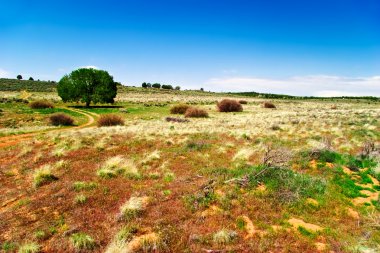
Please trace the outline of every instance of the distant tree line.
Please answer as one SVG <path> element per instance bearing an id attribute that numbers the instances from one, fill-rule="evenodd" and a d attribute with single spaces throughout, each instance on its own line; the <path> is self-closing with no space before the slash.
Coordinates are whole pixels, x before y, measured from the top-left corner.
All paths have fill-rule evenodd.
<path id="1" fill-rule="evenodd" d="M 152 83 L 143 82 L 142 85 L 143 88 L 154 88 L 159 89 L 163 88 L 161 89 L 172 90 L 179 90 L 182 88 L 179 86 L 175 86 L 174 89 L 172 85 L 161 84 L 163 85 L 159 84 L 161 83 L 156 83 L 150 84 Z"/>
<path id="2" fill-rule="evenodd" d="M 324 97 L 304 96 L 294 96 L 290 95 L 274 94 L 267 93 L 249 92 L 229 92 L 226 94 L 233 95 L 237 95 L 250 97 L 254 97 L 272 99 L 300 99 L 298 100 L 307 99 L 330 100 L 333 99 L 352 99 L 363 100 L 380 101 L 380 98 L 371 96 L 349 97 L 351 96 L 331 97 Z"/>
<path id="3" fill-rule="evenodd" d="M 21 80 L 19 81 L 23 80 L 23 78 L 21 74 L 20 74 L 16 76 L 17 80 Z M 42 82 L 56 83 L 56 81 L 52 81 L 48 80 L 49 81 L 44 81 Z M 34 81 L 34 78 L 33 77 L 29 77 L 28 81 L 29 80 L 30 81 Z M 40 82 L 40 79 L 36 80 L 39 82 Z"/>

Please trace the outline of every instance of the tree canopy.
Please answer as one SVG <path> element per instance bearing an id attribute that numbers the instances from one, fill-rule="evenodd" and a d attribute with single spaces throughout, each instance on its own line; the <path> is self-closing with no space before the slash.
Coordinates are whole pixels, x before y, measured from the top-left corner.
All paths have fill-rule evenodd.
<path id="1" fill-rule="evenodd" d="M 114 81 L 112 76 L 106 71 L 102 70 L 83 68 L 75 70 L 68 75 L 65 75 L 59 82 L 57 86 L 58 95 L 61 97 L 64 102 L 85 102 L 88 107 L 91 102 L 96 103 L 113 103 L 117 93 L 117 85 Z"/>

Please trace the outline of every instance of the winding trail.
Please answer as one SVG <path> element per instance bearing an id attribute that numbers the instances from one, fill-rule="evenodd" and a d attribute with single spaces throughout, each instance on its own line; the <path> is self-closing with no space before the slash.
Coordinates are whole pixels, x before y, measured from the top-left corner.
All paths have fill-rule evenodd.
<path id="1" fill-rule="evenodd" d="M 52 132 L 63 132 L 75 129 L 78 129 L 85 128 L 93 126 L 95 122 L 95 118 L 99 118 L 99 114 L 93 113 L 94 112 L 89 112 L 78 109 L 76 109 L 65 107 L 65 109 L 84 115 L 88 118 L 87 122 L 81 125 L 65 128 L 57 128 L 46 130 L 42 130 L 40 131 L 23 134 L 0 137 L 0 149 L 3 148 L 9 147 L 15 145 L 20 142 L 28 140 L 32 138 L 38 134 Z"/>

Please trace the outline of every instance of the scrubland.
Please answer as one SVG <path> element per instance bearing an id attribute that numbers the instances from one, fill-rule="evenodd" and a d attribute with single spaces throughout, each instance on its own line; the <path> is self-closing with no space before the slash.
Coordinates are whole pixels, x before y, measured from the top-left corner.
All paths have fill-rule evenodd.
<path id="1" fill-rule="evenodd" d="M 310 100 L 268 100 L 245 97 L 229 97 L 223 94 L 171 93 L 150 93 L 134 91 L 129 93 L 120 93 L 114 106 L 83 108 L 61 103 L 54 93 L 32 93 L 8 92 L 3 94 L 10 102 L 1 104 L 0 133 L 3 141 L 15 134 L 27 132 L 34 133 L 31 137 L 0 148 L 0 249 L 5 252 L 241 252 L 380 252 L 380 173 L 380 104 L 376 102 L 349 100 L 328 101 Z M 181 114 L 170 114 L 170 107 L 180 103 L 206 110 L 208 118 L 186 118 Z M 218 112 L 215 103 L 225 98 L 244 100 L 242 112 Z M 11 100 L 27 95 L 27 99 L 46 99 L 56 104 L 54 109 L 30 109 L 27 104 Z M 74 127 L 49 126 L 48 116 L 57 112 L 62 112 L 74 117 Z M 124 125 L 97 127 L 96 120 L 102 115 L 112 113 L 124 121 Z M 263 102 L 272 102 L 276 108 L 264 108 Z M 81 128 L 90 118 L 94 121 Z"/>

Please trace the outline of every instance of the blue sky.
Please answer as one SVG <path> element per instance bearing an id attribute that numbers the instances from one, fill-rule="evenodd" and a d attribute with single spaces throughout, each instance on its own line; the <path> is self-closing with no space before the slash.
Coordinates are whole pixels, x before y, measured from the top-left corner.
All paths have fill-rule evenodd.
<path id="1" fill-rule="evenodd" d="M 58 80 L 65 74 L 79 67 L 92 66 L 109 71 L 116 80 L 128 85 L 140 85 L 143 81 L 166 83 L 188 88 L 203 88 L 214 91 L 251 91 L 281 93 L 297 95 L 371 95 L 380 96 L 380 1 L 376 0 L 276 0 L 227 0 L 212 1 L 202 0 L 172 0 L 78 1 L 30 1 L 14 0 L 2 2 L 0 10 L 0 77 L 14 77 L 19 73 L 26 77 L 32 76 L 37 79 Z"/>

